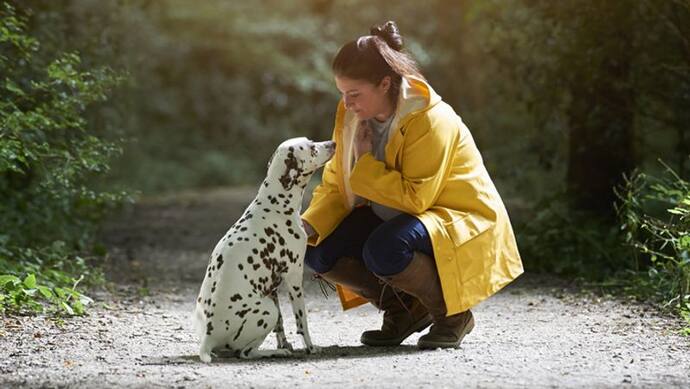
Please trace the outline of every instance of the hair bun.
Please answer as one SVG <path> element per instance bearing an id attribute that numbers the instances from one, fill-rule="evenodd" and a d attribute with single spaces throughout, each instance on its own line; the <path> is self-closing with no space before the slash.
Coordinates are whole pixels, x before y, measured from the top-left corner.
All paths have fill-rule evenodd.
<path id="1" fill-rule="evenodd" d="M 376 25 L 371 27 L 370 31 L 371 35 L 378 36 L 382 38 L 393 50 L 400 51 L 403 47 L 403 41 L 398 28 L 394 21 L 388 21 L 382 25 Z"/>

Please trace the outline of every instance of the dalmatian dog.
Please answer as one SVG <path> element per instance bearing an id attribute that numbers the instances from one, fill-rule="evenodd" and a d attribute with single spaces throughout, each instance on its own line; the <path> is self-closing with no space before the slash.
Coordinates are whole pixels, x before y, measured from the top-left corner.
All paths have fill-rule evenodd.
<path id="1" fill-rule="evenodd" d="M 193 324 L 200 341 L 199 355 L 202 362 L 210 363 L 212 351 L 228 350 L 243 359 L 292 355 L 293 350 L 285 335 L 276 289 L 284 281 L 296 320 L 297 332 L 302 335 L 306 352 L 315 353 L 319 349 L 312 344 L 308 329 L 302 282 L 304 255 L 306 249 L 307 235 L 301 223 L 300 212 L 304 190 L 311 176 L 335 154 L 334 141 L 316 142 L 302 137 L 287 140 L 279 145 L 268 163 L 267 176 L 261 185 L 255 198 L 241 216 L 216 245 L 211 255 L 192 318 Z M 276 331 L 278 349 L 274 350 L 258 350 L 271 331 Z"/>

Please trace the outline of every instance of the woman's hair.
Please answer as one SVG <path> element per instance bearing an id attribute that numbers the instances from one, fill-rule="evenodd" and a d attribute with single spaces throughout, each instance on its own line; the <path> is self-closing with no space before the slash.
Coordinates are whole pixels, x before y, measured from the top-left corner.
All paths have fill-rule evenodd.
<path id="1" fill-rule="evenodd" d="M 391 87 L 388 94 L 392 101 L 396 102 L 403 75 L 411 75 L 424 79 L 415 60 L 403 48 L 403 41 L 397 26 L 392 20 L 381 25 L 372 27 L 369 35 L 362 36 L 345 44 L 338 52 L 333 60 L 332 67 L 335 75 L 352 79 L 365 80 L 378 85 L 385 76 L 391 76 Z"/>

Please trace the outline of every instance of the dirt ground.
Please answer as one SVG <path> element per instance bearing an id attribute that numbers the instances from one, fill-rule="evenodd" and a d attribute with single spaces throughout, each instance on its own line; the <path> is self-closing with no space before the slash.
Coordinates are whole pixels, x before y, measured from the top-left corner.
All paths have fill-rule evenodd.
<path id="1" fill-rule="evenodd" d="M 298 354 L 289 358 L 248 361 L 228 357 L 216 359 L 210 364 L 200 363 L 189 319 L 211 250 L 218 239 L 240 215 L 255 193 L 255 187 L 180 194 L 144 200 L 111 222 L 102 233 L 112 254 L 106 265 L 109 287 L 89 293 L 95 300 L 87 316 L 71 319 L 60 327 L 47 318 L 3 316 L 0 328 L 0 387 L 92 388 L 109 387 L 151 388 L 280 387 L 560 387 L 690 387 L 690 338 L 679 336 L 680 321 L 661 315 L 650 307 L 579 291 L 562 281 L 528 273 L 496 295 L 473 309 L 477 325 L 459 349 L 422 351 L 415 348 L 418 333 L 396 348 L 372 348 L 359 344 L 360 332 L 380 326 L 381 314 L 370 305 L 343 312 L 334 293 L 325 298 L 309 273 L 305 275 L 309 324 L 313 341 L 323 349 L 317 355 Z M 302 347 L 287 299 L 280 295 L 288 340 L 297 348 Z M 275 347 L 275 338 L 271 335 L 263 347 Z"/>

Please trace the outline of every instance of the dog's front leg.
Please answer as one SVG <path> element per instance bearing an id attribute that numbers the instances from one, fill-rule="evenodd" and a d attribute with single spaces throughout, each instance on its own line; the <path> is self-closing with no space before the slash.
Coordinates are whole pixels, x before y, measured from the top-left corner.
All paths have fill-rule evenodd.
<path id="1" fill-rule="evenodd" d="M 311 354 L 319 352 L 319 347 L 313 345 L 309 333 L 307 321 L 307 314 L 305 306 L 301 274 L 296 281 L 293 277 L 287 277 L 288 293 L 291 303 L 297 326 L 297 333 L 302 335 L 306 351 Z"/>
<path id="2" fill-rule="evenodd" d="M 278 318 L 277 323 L 274 329 L 276 336 L 278 349 L 285 349 L 293 351 L 293 347 L 288 341 L 285 335 L 283 323 L 282 315 L 278 298 L 277 291 L 275 289 L 271 295 L 271 299 L 274 301 L 278 314 Z"/>

